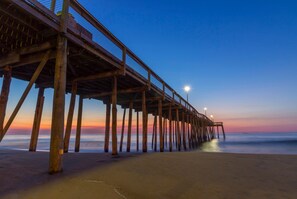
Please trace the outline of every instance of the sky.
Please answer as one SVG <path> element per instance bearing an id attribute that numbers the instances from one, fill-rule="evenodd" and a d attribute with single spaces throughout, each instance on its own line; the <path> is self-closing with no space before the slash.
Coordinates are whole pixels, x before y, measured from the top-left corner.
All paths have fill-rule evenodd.
<path id="1" fill-rule="evenodd" d="M 113 1 L 107 0 L 93 0 L 89 1 L 80 1 L 94 16 L 173 88 L 186 98 L 183 86 L 190 85 L 189 101 L 198 111 L 204 113 L 203 108 L 207 107 L 207 115 L 213 114 L 215 121 L 223 122 L 227 132 L 297 132 L 297 94 L 296 90 L 297 80 L 297 2 L 288 0 L 248 0 L 238 1 L 224 0 L 195 1 L 175 0 L 124 0 Z M 83 126 L 88 127 L 103 126 L 105 109 L 100 101 L 88 100 L 84 103 Z M 37 91 L 33 88 L 12 127 L 16 129 L 31 128 L 33 120 Z M 7 116 L 9 116 L 26 85 L 23 81 L 13 80 L 11 89 Z M 42 120 L 42 128 L 50 128 L 52 100 L 52 89 L 46 90 L 45 108 Z M 98 35 L 94 35 L 94 40 L 116 52 L 108 42 Z M 86 27 L 90 27 L 82 21 L 74 14 L 75 19 Z M 67 94 L 66 103 L 66 114 L 68 109 L 69 96 Z M 73 120 L 75 125 L 76 115 Z"/>

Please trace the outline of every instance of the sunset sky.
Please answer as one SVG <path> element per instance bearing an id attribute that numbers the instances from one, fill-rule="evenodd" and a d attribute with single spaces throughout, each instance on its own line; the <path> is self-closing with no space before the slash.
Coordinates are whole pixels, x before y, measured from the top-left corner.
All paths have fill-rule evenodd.
<path id="1" fill-rule="evenodd" d="M 296 90 L 297 78 L 297 2 L 293 0 L 259 0 L 230 1 L 212 0 L 208 1 L 162 0 L 157 1 L 131 0 L 120 1 L 100 0 L 80 1 L 90 12 L 116 36 L 142 59 L 149 66 L 177 91 L 185 97 L 183 89 L 184 85 L 190 85 L 192 89 L 189 95 L 189 101 L 195 106 L 198 111 L 203 112 L 203 107 L 208 107 L 207 115 L 213 114 L 216 121 L 223 121 L 227 132 L 297 132 L 297 94 Z M 104 124 L 105 107 L 100 102 L 92 100 L 85 100 L 83 118 L 83 126 L 98 127 Z M 33 88 L 12 127 L 16 129 L 31 128 L 35 109 L 37 90 Z M 10 115 L 27 83 L 13 79 L 9 100 L 9 105 L 6 118 Z M 46 92 L 45 107 L 42 122 L 42 128 L 50 128 L 53 90 L 49 88 Z M 69 97 L 67 94 L 66 114 L 68 110 Z M 120 110 L 118 119 L 121 120 Z"/>

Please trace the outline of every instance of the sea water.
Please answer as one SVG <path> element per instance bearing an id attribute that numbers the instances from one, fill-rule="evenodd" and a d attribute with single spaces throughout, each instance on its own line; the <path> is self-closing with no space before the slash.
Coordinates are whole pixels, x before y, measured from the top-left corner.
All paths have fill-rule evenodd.
<path id="1" fill-rule="evenodd" d="M 202 144 L 196 151 L 209 152 L 217 152 L 238 153 L 261 154 L 297 154 L 297 133 L 227 133 L 225 141 L 221 135 L 220 139 L 215 139 L 209 142 Z M 86 133 L 81 135 L 80 152 L 93 153 L 103 152 L 104 146 L 104 134 L 90 134 Z M 15 134 L 13 135 L 7 134 L 0 144 L 0 149 L 19 150 L 28 150 L 30 142 L 30 134 Z M 41 134 L 38 140 L 37 151 L 49 151 L 50 145 L 50 134 Z M 136 153 L 136 135 L 132 133 L 131 140 L 131 151 Z M 73 152 L 74 150 L 75 136 L 72 134 L 70 141 L 69 152 Z M 148 135 L 148 152 L 152 151 L 151 142 L 151 135 Z M 123 145 L 123 152 L 126 151 L 126 146 L 127 138 L 125 135 Z M 142 138 L 140 135 L 139 140 L 139 152 L 141 152 L 142 146 Z M 118 147 L 120 144 L 120 135 L 118 135 Z M 168 146 L 165 145 L 165 151 L 168 151 Z M 173 149 L 176 150 L 174 145 Z M 111 147 L 111 141 L 110 143 L 110 149 Z"/>
<path id="2" fill-rule="evenodd" d="M 237 153 L 260 154 L 297 154 L 297 133 L 227 133 L 226 136 L 226 140 L 221 139 L 215 139 L 210 142 L 205 143 L 201 146 L 201 150 L 205 152 L 218 152 Z"/>

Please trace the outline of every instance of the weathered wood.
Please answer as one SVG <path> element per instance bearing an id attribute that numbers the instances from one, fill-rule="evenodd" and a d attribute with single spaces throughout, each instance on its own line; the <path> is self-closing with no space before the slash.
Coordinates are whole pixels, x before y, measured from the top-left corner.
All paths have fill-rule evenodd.
<path id="1" fill-rule="evenodd" d="M 152 144 L 154 147 L 154 151 L 157 151 L 157 114 L 155 114 L 154 117 L 153 129 Z"/>
<path id="2" fill-rule="evenodd" d="M 115 70 L 117 71 L 112 71 L 101 73 L 96 74 L 88 76 L 80 77 L 73 80 L 78 82 L 81 81 L 87 81 L 96 80 L 100 79 L 113 77 L 118 75 L 122 75 L 123 73 L 123 71 L 121 70 Z"/>
<path id="3" fill-rule="evenodd" d="M 53 109 L 52 116 L 51 135 L 50 150 L 49 169 L 49 173 L 54 174 L 62 171 L 63 169 L 63 144 L 64 121 L 65 103 L 66 78 L 67 64 L 67 39 L 64 37 L 59 35 L 58 37 L 57 52 L 55 68 L 54 86 Z"/>
<path id="4" fill-rule="evenodd" d="M 123 47 L 122 52 L 122 64 L 123 68 L 122 68 L 124 76 L 126 72 L 126 47 Z"/>
<path id="5" fill-rule="evenodd" d="M 41 44 L 37 44 L 30 46 L 24 47 L 20 49 L 18 49 L 10 53 L 4 57 L 0 59 L 0 68 L 9 65 L 13 67 L 15 67 L 32 63 L 40 62 L 42 59 L 44 55 L 44 51 L 48 50 L 54 47 L 56 47 L 51 43 L 53 42 L 46 42 Z M 55 57 L 53 50 L 51 54 L 48 59 Z M 22 56 L 21 58 L 21 55 L 26 55 L 26 56 Z M 31 54 L 30 56 L 26 54 Z"/>
<path id="6" fill-rule="evenodd" d="M 51 138 L 50 146 L 49 169 L 49 173 L 53 174 L 54 173 L 61 172 L 63 169 L 63 138 L 64 124 L 65 102 L 66 79 L 67 67 L 67 46 L 68 48 L 67 38 L 59 34 L 57 41 L 57 52 L 55 68 L 54 87 L 53 108 L 52 115 Z M 60 27 L 59 26 L 60 31 L 65 33 L 67 29 L 68 16 L 69 4 L 69 0 L 64 0 L 63 3 L 61 18 Z"/>
<path id="7" fill-rule="evenodd" d="M 120 142 L 120 150 L 119 148 L 120 152 L 122 152 L 122 148 L 123 144 L 124 134 L 125 122 L 126 108 L 125 108 L 123 113 L 122 128 Z"/>
<path id="8" fill-rule="evenodd" d="M 187 150 L 186 141 L 186 135 L 185 120 L 185 113 L 186 112 L 182 111 L 182 126 L 183 136 L 182 134 L 183 138 L 183 144 L 184 150 Z"/>
<path id="9" fill-rule="evenodd" d="M 52 0 L 51 3 L 50 11 L 51 9 L 51 11 L 55 12 L 56 2 L 56 0 Z"/>
<path id="10" fill-rule="evenodd" d="M 11 65 L 14 68 L 25 66 L 27 65 L 41 62 L 44 56 L 44 52 L 40 52 L 42 53 L 37 53 L 25 55 L 21 57 L 20 61 Z M 48 60 L 51 60 L 56 58 L 57 52 L 55 51 L 51 51 L 50 56 L 49 54 Z"/>
<path id="11" fill-rule="evenodd" d="M 143 117 L 142 115 L 143 122 L 142 120 L 143 130 L 143 134 L 142 139 L 143 137 L 142 146 L 143 152 L 147 152 L 147 119 L 148 115 L 147 117 L 146 104 L 146 91 L 143 91 L 142 94 L 142 111 Z"/>
<path id="12" fill-rule="evenodd" d="M 11 53 L 13 54 L 10 54 L 5 57 L 0 59 L 0 68 L 4 67 L 8 65 L 10 65 L 16 63 L 20 61 L 20 55 L 15 53 Z"/>
<path id="13" fill-rule="evenodd" d="M 106 111 L 105 126 L 105 138 L 104 151 L 107 152 L 109 151 L 109 147 L 110 135 L 110 119 L 111 113 L 110 115 L 111 107 L 111 103 L 108 101 L 106 104 Z"/>
<path id="14" fill-rule="evenodd" d="M 29 151 L 36 151 L 37 144 L 39 132 L 41 120 L 43 108 L 44 100 L 44 88 L 39 88 L 39 89 L 36 106 L 34 119 L 32 131 L 30 143 L 29 147 Z"/>
<path id="15" fill-rule="evenodd" d="M 127 142 L 127 147 L 126 151 L 129 152 L 130 152 L 131 143 L 131 139 L 132 123 L 132 113 L 133 105 L 133 101 L 131 101 L 129 107 L 129 112 L 128 127 Z"/>
<path id="16" fill-rule="evenodd" d="M 117 106 L 116 108 L 117 100 L 117 77 L 115 76 L 113 77 L 112 100 L 112 155 L 118 155 L 117 146 Z"/>
<path id="17" fill-rule="evenodd" d="M 219 139 L 220 138 L 219 133 L 219 126 L 217 126 L 217 138 Z"/>
<path id="18" fill-rule="evenodd" d="M 83 108 L 83 99 L 81 95 L 79 98 L 79 106 L 78 110 L 77 125 L 76 132 L 75 147 L 75 152 L 79 152 L 80 148 L 80 144 L 81 132 L 82 116 Z"/>
<path id="19" fill-rule="evenodd" d="M 11 82 L 11 67 L 6 67 L 4 71 L 2 87 L 0 99 L 0 143 L 4 135 L 3 132 L 4 123 L 6 111 L 9 94 Z"/>
<path id="20" fill-rule="evenodd" d="M 158 107 L 159 123 L 159 137 L 160 141 L 159 139 L 160 143 L 160 152 L 164 152 L 164 141 L 163 136 L 162 121 L 162 100 L 159 100 L 158 103 Z"/>
<path id="21" fill-rule="evenodd" d="M 136 124 L 136 150 L 139 151 L 139 112 L 137 111 L 136 117 L 137 115 Z"/>
<path id="22" fill-rule="evenodd" d="M 67 120 L 65 133 L 64 138 L 64 153 L 67 153 L 69 149 L 70 135 L 71 137 L 72 124 L 74 111 L 76 98 L 77 88 L 77 83 L 75 82 L 73 82 L 71 94 L 71 97 L 69 107 L 68 115 Z"/>
<path id="23" fill-rule="evenodd" d="M 172 152 L 172 111 L 171 106 L 170 104 L 168 116 L 169 118 L 169 151 Z"/>
<path id="24" fill-rule="evenodd" d="M 224 141 L 226 138 L 224 128 L 224 126 L 222 124 L 221 126 L 223 134 Z"/>
<path id="25" fill-rule="evenodd" d="M 162 119 L 162 129 L 163 137 L 162 135 L 163 139 L 163 147 L 165 151 L 166 147 L 166 120 L 165 115 Z"/>
<path id="26" fill-rule="evenodd" d="M 117 93 L 120 94 L 126 94 L 138 92 L 141 92 L 147 88 L 145 87 L 139 87 L 135 88 L 131 88 L 120 90 L 119 89 Z M 100 97 L 111 96 L 112 94 L 112 92 L 102 92 L 104 93 L 92 94 L 88 95 L 84 95 L 84 98 L 96 98 Z"/>
<path id="27" fill-rule="evenodd" d="M 180 134 L 179 119 L 179 110 L 180 109 L 176 108 L 176 136 L 177 134 L 176 138 L 178 151 L 181 151 L 181 138 Z"/>
<path id="28" fill-rule="evenodd" d="M 3 133 L 0 139 L 0 141 L 2 140 L 4 136 L 7 132 L 9 128 L 17 114 L 26 98 L 32 87 L 45 65 L 47 63 L 50 52 L 51 51 L 47 51 L 44 56 L 42 61 L 38 66 L 31 79 L 22 95 L 15 108 L 7 122 L 3 130 Z"/>

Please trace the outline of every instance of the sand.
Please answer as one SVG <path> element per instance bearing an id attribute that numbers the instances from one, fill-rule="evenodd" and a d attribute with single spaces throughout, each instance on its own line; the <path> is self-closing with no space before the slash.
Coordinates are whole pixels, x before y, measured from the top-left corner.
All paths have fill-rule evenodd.
<path id="1" fill-rule="evenodd" d="M 53 175 L 47 175 L 48 153 L 42 152 L 33 153 L 18 151 L 1 151 L 0 153 L 0 199 L 13 198 L 39 199 L 44 198 L 96 198 L 111 199 L 115 198 L 140 199 L 150 198 L 155 199 L 171 199 L 178 198 L 182 199 L 201 198 L 211 199 L 216 198 L 234 199 L 257 198 L 281 199 L 286 198 L 297 199 L 297 155 L 260 155 L 194 152 L 187 152 L 136 154 L 122 154 L 117 158 L 111 158 L 110 154 L 98 154 L 70 153 L 64 155 L 64 173 Z"/>

